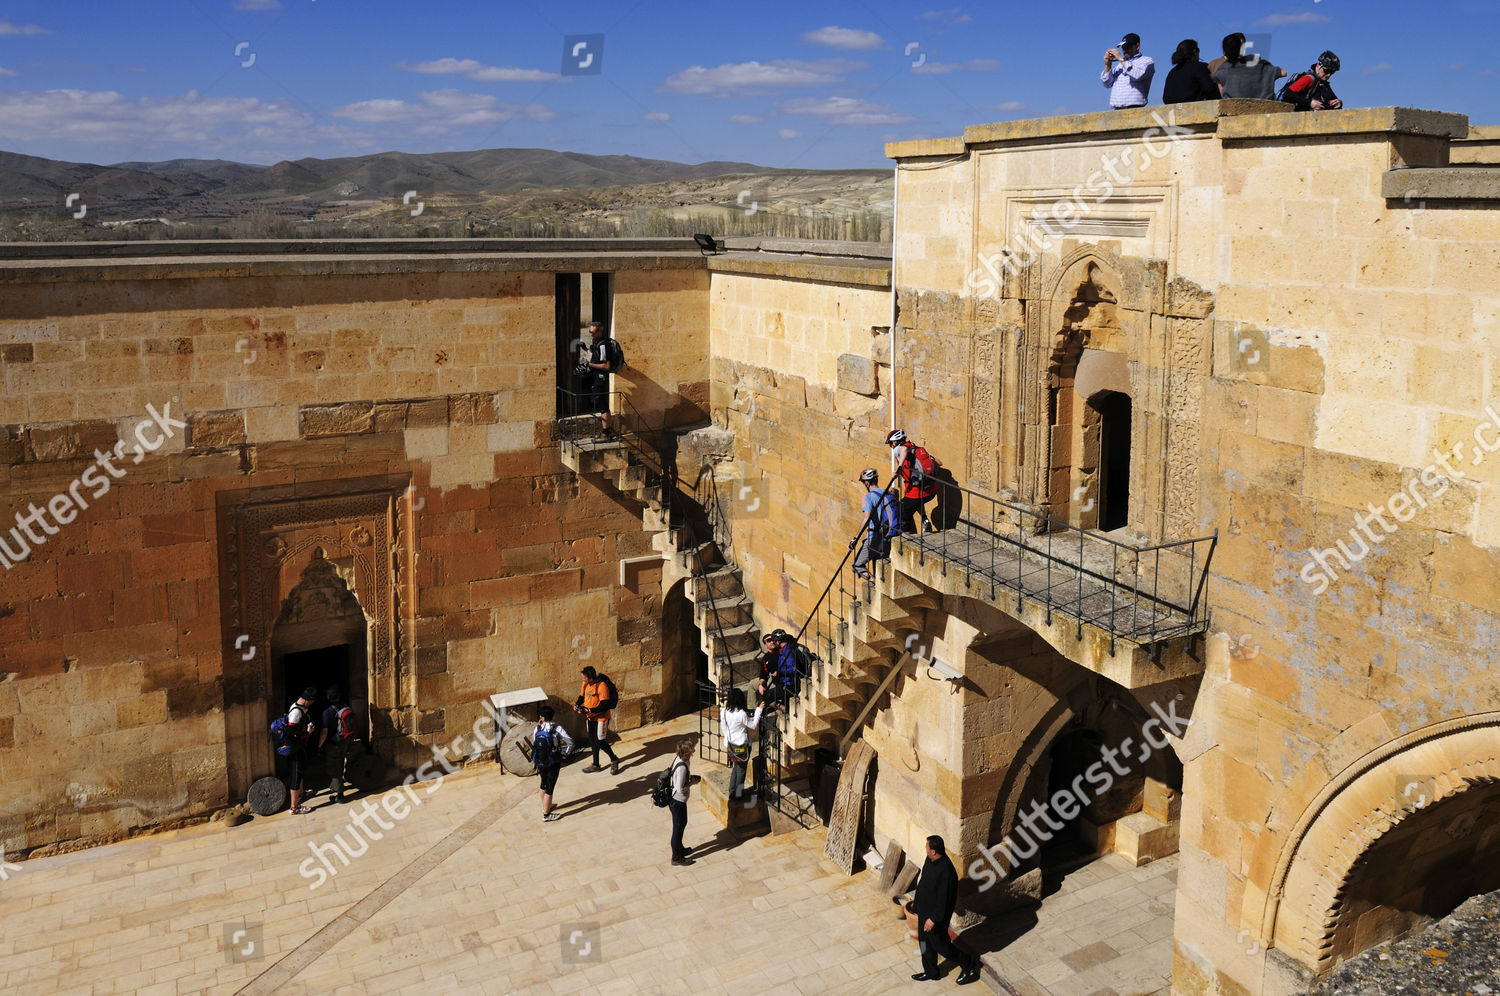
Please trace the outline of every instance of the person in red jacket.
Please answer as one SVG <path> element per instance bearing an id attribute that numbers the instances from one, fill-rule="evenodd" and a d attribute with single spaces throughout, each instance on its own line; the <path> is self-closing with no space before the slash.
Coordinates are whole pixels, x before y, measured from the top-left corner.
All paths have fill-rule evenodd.
<path id="1" fill-rule="evenodd" d="M 1340 69 L 1340 59 L 1331 51 L 1324 51 L 1309 71 L 1297 74 L 1283 89 L 1280 95 L 1281 100 L 1294 104 L 1296 111 L 1340 109 L 1344 106 L 1330 86 L 1331 76 Z"/>
<path id="2" fill-rule="evenodd" d="M 899 479 L 897 487 L 900 497 L 897 516 L 901 530 L 910 533 L 918 532 L 914 521 L 919 515 L 928 533 L 938 531 L 926 513 L 925 504 L 937 494 L 937 480 L 929 475 L 940 465 L 925 449 L 909 439 L 903 429 L 894 429 L 885 438 L 891 448 Z"/>

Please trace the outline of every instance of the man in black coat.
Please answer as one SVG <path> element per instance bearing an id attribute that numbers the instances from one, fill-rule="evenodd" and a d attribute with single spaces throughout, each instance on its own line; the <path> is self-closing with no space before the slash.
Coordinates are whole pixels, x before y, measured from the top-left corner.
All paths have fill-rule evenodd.
<path id="1" fill-rule="evenodd" d="M 964 966 L 956 980 L 957 984 L 964 985 L 978 980 L 980 972 L 978 959 L 966 955 L 957 948 L 949 937 L 949 924 L 956 905 L 958 881 L 954 866 L 946 854 L 944 840 L 939 836 L 934 835 L 927 838 L 927 856 L 918 883 L 913 903 L 918 922 L 918 942 L 924 971 L 912 976 L 917 982 L 942 978 L 938 970 L 939 957 L 947 957 Z"/>

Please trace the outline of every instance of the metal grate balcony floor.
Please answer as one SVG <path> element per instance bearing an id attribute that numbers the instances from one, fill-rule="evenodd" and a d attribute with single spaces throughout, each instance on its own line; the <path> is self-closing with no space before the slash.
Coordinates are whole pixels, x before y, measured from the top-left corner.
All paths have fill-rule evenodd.
<path id="1" fill-rule="evenodd" d="M 1120 563 L 1121 554 L 1109 544 L 1085 538 L 1081 548 L 1075 531 L 1064 541 L 1069 549 L 1047 553 L 1048 536 L 1023 536 L 1023 547 L 1014 532 L 1007 536 L 964 521 L 953 527 L 936 533 L 905 534 L 896 541 L 896 550 L 919 561 L 934 559 L 941 563 L 943 573 L 956 571 L 967 576 L 976 593 L 1003 607 L 1006 595 L 1026 599 L 1142 647 L 1201 632 L 1209 625 L 1205 613 L 1195 614 L 1163 593 L 1177 589 L 1176 579 L 1194 574 L 1186 556 L 1172 554 L 1169 564 Z M 1163 576 L 1174 582 L 1173 587 L 1155 584 Z"/>

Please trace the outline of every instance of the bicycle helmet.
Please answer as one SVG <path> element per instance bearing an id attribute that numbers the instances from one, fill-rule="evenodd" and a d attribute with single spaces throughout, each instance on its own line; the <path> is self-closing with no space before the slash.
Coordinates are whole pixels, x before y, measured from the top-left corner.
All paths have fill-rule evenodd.
<path id="1" fill-rule="evenodd" d="M 887 434 L 886 441 L 888 445 L 893 446 L 901 444 L 905 442 L 907 438 L 906 433 L 901 429 L 893 429 Z"/>
<path id="2" fill-rule="evenodd" d="M 1340 68 L 1340 61 L 1336 54 L 1331 51 L 1324 51 L 1318 58 L 1318 63 L 1330 74 L 1337 72 Z"/>
<path id="3" fill-rule="evenodd" d="M 867 468 L 860 473 L 858 480 L 862 483 L 869 484 L 878 483 L 879 477 L 877 471 L 873 468 Z"/>
<path id="4" fill-rule="evenodd" d="M 784 642 L 788 640 L 789 636 L 785 630 L 778 628 L 770 634 L 773 639 L 779 642 Z"/>

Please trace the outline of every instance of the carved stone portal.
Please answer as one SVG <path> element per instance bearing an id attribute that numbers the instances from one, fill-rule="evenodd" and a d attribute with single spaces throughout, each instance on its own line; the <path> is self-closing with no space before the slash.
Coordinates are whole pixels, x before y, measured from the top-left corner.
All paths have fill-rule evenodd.
<path id="1" fill-rule="evenodd" d="M 272 700 L 280 690 L 275 661 L 284 653 L 322 644 L 309 633 L 324 629 L 327 639 L 347 643 L 362 659 L 352 671 L 366 674 L 367 688 L 350 688 L 350 699 L 368 699 L 371 746 L 377 751 L 401 730 L 403 712 L 415 705 L 412 672 L 412 599 L 409 591 L 412 559 L 407 509 L 402 500 L 407 480 L 391 478 L 346 483 L 348 490 L 309 497 L 287 488 L 219 495 L 219 525 L 227 753 L 231 796 L 242 795 L 256 777 L 274 772 L 274 757 L 267 733 L 268 723 L 287 703 Z"/>

